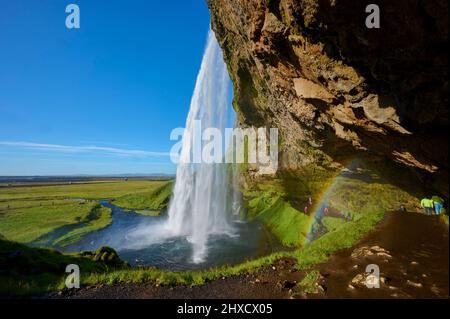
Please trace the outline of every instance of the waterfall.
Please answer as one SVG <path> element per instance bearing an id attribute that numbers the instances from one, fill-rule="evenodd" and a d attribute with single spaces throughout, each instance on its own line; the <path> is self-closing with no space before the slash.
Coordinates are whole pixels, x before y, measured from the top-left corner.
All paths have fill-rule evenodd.
<path id="1" fill-rule="evenodd" d="M 215 37 L 214 32 L 209 29 L 207 44 L 191 101 L 181 148 L 180 161 L 177 168 L 176 179 L 173 194 L 169 208 L 167 226 L 173 236 L 184 236 L 192 244 L 193 252 L 193 261 L 197 263 L 203 261 L 207 255 L 208 237 L 213 234 L 234 234 L 230 221 L 229 185 L 234 183 L 230 181 L 226 164 L 220 164 L 192 163 L 195 150 L 202 146 L 201 132 L 195 127 L 200 119 L 202 129 L 213 127 L 219 129 L 223 135 L 227 121 L 229 78 L 226 66 L 223 60 L 222 52 Z M 191 162 L 187 163 L 190 158 Z"/>

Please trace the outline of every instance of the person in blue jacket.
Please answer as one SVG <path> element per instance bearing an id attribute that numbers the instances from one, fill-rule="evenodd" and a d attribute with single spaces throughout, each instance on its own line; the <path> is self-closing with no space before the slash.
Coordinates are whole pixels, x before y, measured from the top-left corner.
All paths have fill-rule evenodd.
<path id="1" fill-rule="evenodd" d="M 432 200 L 434 203 L 434 210 L 436 214 L 436 215 L 440 215 L 441 211 L 443 207 L 444 201 L 441 197 L 437 196 L 433 196 L 432 199 Z"/>

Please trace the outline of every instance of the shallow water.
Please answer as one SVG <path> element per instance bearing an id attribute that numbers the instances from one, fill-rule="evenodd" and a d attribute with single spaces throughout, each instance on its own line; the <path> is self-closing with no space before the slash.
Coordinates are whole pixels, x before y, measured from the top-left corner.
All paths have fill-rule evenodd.
<path id="1" fill-rule="evenodd" d="M 192 245 L 186 238 L 170 236 L 170 231 L 165 228 L 167 216 L 152 217 L 144 216 L 131 211 L 129 212 L 106 201 L 101 201 L 102 205 L 112 209 L 112 224 L 101 230 L 87 234 L 77 243 L 61 249 L 66 252 L 76 252 L 84 250 L 94 250 L 105 245 L 112 247 L 117 251 L 122 259 L 127 261 L 133 266 L 155 266 L 162 269 L 177 270 L 201 269 L 228 264 L 233 264 L 265 255 L 280 248 L 279 244 L 263 226 L 257 223 L 250 223 L 237 221 L 233 223 L 234 234 L 212 234 L 208 240 L 208 256 L 204 262 L 194 263 L 192 259 Z"/>

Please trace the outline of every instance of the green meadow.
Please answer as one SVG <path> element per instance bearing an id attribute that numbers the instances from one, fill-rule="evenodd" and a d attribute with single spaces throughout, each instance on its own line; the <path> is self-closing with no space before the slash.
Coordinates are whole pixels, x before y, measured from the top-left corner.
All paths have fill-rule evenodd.
<path id="1" fill-rule="evenodd" d="M 141 194 L 155 189 L 167 183 L 167 181 L 137 180 L 131 180 L 127 181 L 101 181 L 95 182 L 52 185 L 15 186 L 0 188 L 0 209 L 4 205 L 16 200 L 60 199 L 73 198 L 79 198 L 96 200 L 105 199 L 113 199 L 122 196 L 136 193 Z"/>
<path id="2" fill-rule="evenodd" d="M 146 212 L 146 210 L 161 210 L 167 208 L 170 198 L 172 190 L 173 185 L 173 181 L 160 183 L 155 182 L 145 190 L 136 190 L 131 193 L 121 196 L 113 200 L 114 205 L 127 209 L 131 209 L 136 210 L 137 213 L 140 213 L 145 215 L 154 216 L 151 212 Z"/>
<path id="3" fill-rule="evenodd" d="M 0 187 L 0 233 L 9 240 L 21 243 L 46 244 L 46 246 L 65 246 L 79 239 L 86 233 L 104 228 L 111 223 L 111 210 L 101 206 L 94 200 L 113 200 L 115 205 L 128 209 L 141 209 L 146 214 L 145 209 L 160 210 L 166 207 L 170 196 L 172 182 L 139 180 L 139 181 L 105 181 L 85 183 L 58 185 L 8 186 Z M 52 238 L 51 242 L 45 241 L 45 235 L 70 225 L 74 227 L 56 238 Z"/>

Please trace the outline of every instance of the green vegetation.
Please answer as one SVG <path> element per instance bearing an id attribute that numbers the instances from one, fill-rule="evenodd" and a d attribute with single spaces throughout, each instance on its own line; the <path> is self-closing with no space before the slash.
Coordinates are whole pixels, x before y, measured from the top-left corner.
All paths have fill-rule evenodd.
<path id="1" fill-rule="evenodd" d="M 300 247 L 305 244 L 313 216 L 308 216 L 302 213 L 298 208 L 298 203 L 305 203 L 310 195 L 318 191 L 319 187 L 323 184 L 324 175 L 330 173 L 317 170 L 312 168 L 303 171 L 297 175 L 284 173 L 280 178 L 262 179 L 250 186 L 250 190 L 243 193 L 246 204 L 246 210 L 244 215 L 251 220 L 257 219 L 263 223 L 278 239 L 284 245 L 290 247 Z M 303 174 L 301 178 L 298 175 Z"/>
<path id="2" fill-rule="evenodd" d="M 286 245 L 295 247 L 294 250 L 274 253 L 265 257 L 232 266 L 226 265 L 202 271 L 171 272 L 154 268 L 125 268 L 121 267 L 96 269 L 86 265 L 82 266 L 82 285 L 89 285 L 101 283 L 110 284 L 122 282 L 136 283 L 147 282 L 163 285 L 181 284 L 191 286 L 202 284 L 208 281 L 235 275 L 248 273 L 270 264 L 283 257 L 296 258 L 296 268 L 309 271 L 313 265 L 325 261 L 335 251 L 353 246 L 357 242 L 382 219 L 386 210 L 400 207 L 401 203 L 413 208 L 418 204 L 418 200 L 397 188 L 381 182 L 366 182 L 362 179 L 354 179 L 346 177 L 336 177 L 330 180 L 320 178 L 333 175 L 328 172 L 319 171 L 317 179 L 311 175 L 305 175 L 306 180 L 295 174 L 274 179 L 260 181 L 243 194 L 247 204 L 244 214 L 247 218 L 261 221 Z M 329 201 L 330 206 L 352 212 L 352 221 L 347 222 L 334 218 L 324 218 L 328 232 L 314 241 L 306 243 L 305 239 L 311 219 L 295 208 L 310 196 L 319 201 L 314 195 L 325 188 L 332 189 L 320 198 Z M 64 273 L 56 274 L 44 269 L 39 275 L 24 277 L 14 282 L 8 279 L 2 280 L 1 292 L 13 290 L 17 293 L 26 294 L 48 291 L 63 287 Z M 300 284 L 307 290 L 318 277 L 311 271 Z M 10 255 L 15 249 L 1 252 L 0 256 Z M 131 197 L 124 197 L 123 203 L 132 202 Z M 34 261 L 32 257 L 28 262 L 32 265 Z M 82 257 L 79 253 L 78 258 Z"/>
<path id="3" fill-rule="evenodd" d="M 259 269 L 264 266 L 272 264 L 277 260 L 284 257 L 292 257 L 297 259 L 299 269 L 306 269 L 319 262 L 323 262 L 336 250 L 349 247 L 353 245 L 383 217 L 383 211 L 368 214 L 356 221 L 347 223 L 338 229 L 325 235 L 301 248 L 291 251 L 274 253 L 268 256 L 233 266 L 224 266 L 202 271 L 194 271 L 174 272 L 151 268 L 117 269 L 105 271 L 100 271 L 81 268 L 83 272 L 81 279 L 82 285 L 89 285 L 101 283 L 112 284 L 121 282 L 134 283 L 151 282 L 162 285 L 174 285 L 179 284 L 193 286 L 224 277 L 248 273 Z M 40 273 L 40 275 L 22 280 L 22 286 L 17 282 L 7 280 L 2 283 L 10 291 L 21 294 L 40 293 L 62 288 L 64 283 L 64 275 L 56 276 L 50 276 L 45 273 Z"/>
<path id="4" fill-rule="evenodd" d="M 264 257 L 233 266 L 224 266 L 201 271 L 170 272 L 154 268 L 141 268 L 99 273 L 93 273 L 82 278 L 83 285 L 90 285 L 98 283 L 113 284 L 121 282 L 133 283 L 152 282 L 162 285 L 184 285 L 193 286 L 205 283 L 205 282 L 235 275 L 245 274 L 260 269 L 261 267 L 273 264 L 277 260 L 286 257 L 297 258 L 297 269 L 307 269 L 317 263 L 325 261 L 334 251 L 345 248 L 351 247 L 379 222 L 384 215 L 382 211 L 369 213 L 357 221 L 346 223 L 338 229 L 325 235 L 301 248 L 291 251 L 274 253 Z"/>
<path id="5" fill-rule="evenodd" d="M 323 225 L 324 225 L 328 232 L 333 231 L 337 229 L 347 222 L 345 220 L 341 218 L 331 217 L 324 217 L 322 220 Z"/>
<path id="6" fill-rule="evenodd" d="M 116 181 L 76 184 L 43 185 L 0 187 L 0 231 L 8 240 L 50 247 L 62 247 L 77 241 L 87 233 L 101 229 L 109 225 L 112 221 L 110 209 L 100 207 L 94 200 L 107 199 L 112 200 L 117 197 L 118 201 L 114 204 L 123 204 L 125 208 L 134 209 L 145 209 L 154 207 L 159 210 L 167 206 L 173 182 L 168 181 L 147 181 Z M 160 212 L 144 211 L 139 212 L 148 216 L 155 216 Z M 133 198 L 133 195 L 141 201 L 126 201 L 125 198 Z M 132 207 L 134 203 L 138 207 Z"/>
<path id="7" fill-rule="evenodd" d="M 311 207 L 313 212 L 321 202 L 341 211 L 350 212 L 353 220 L 356 221 L 361 218 L 368 219 L 368 214 L 381 211 L 396 210 L 403 204 L 409 211 L 416 211 L 420 205 L 418 199 L 404 191 L 390 184 L 383 182 L 375 173 L 368 171 L 362 172 L 350 177 L 338 176 L 334 170 L 326 171 L 315 166 L 311 166 L 299 172 L 282 173 L 278 178 L 262 179 L 252 185 L 248 191 L 244 192 L 244 197 L 246 201 L 246 211 L 245 215 L 249 220 L 257 219 L 270 229 L 283 245 L 288 246 L 300 247 L 305 244 L 307 235 L 314 216 L 303 215 L 302 208 L 311 196 L 316 207 Z M 322 221 L 326 229 L 330 232 L 340 229 L 349 223 L 340 218 L 325 217 Z"/>
<path id="8" fill-rule="evenodd" d="M 128 181 L 116 181 L 81 183 L 58 185 L 19 186 L 15 187 L 0 187 L 0 201 L 4 204 L 13 200 L 61 199 L 72 198 L 77 198 L 97 200 L 117 198 L 121 196 L 134 193 L 145 192 L 152 190 L 167 183 L 167 181 L 155 181 L 141 180 L 135 181 L 132 180 Z"/>
<path id="9" fill-rule="evenodd" d="M 316 293 L 318 289 L 318 282 L 321 277 L 320 272 L 316 270 L 312 270 L 302 279 L 303 280 L 296 285 L 301 289 L 302 292 L 307 293 Z"/>
<path id="10" fill-rule="evenodd" d="M 81 220 L 78 227 L 65 233 L 53 242 L 52 246 L 63 247 L 76 242 L 82 238 L 86 234 L 90 232 L 95 231 L 102 229 L 111 224 L 112 220 L 111 213 L 111 209 L 102 206 L 98 204 L 91 211 L 88 216 Z"/>
<path id="11" fill-rule="evenodd" d="M 0 232 L 9 240 L 25 243 L 29 243 L 65 225 L 76 224 L 87 218 L 97 205 L 96 203 L 80 201 L 55 201 L 45 200 L 43 201 L 35 201 L 31 207 L 31 203 L 27 203 L 29 206 L 10 209 L 0 211 Z M 14 203 L 11 205 L 19 206 L 21 203 Z"/>
<path id="12" fill-rule="evenodd" d="M 124 269 L 129 267 L 129 265 L 120 260 L 116 252 L 112 249 L 108 247 L 103 247 L 93 252 L 85 252 L 70 254 L 62 254 L 54 250 L 39 248 L 32 248 L 19 243 L 13 242 L 0 238 L 0 295 L 14 296 L 27 294 L 27 295 L 64 288 L 65 269 L 68 264 L 77 264 L 83 273 L 102 272 L 109 271 L 113 269 Z"/>
<path id="13" fill-rule="evenodd" d="M 382 219 L 384 215 L 384 211 L 380 209 L 377 211 L 372 211 L 365 214 L 357 220 L 345 223 L 340 227 L 333 231 L 329 232 L 307 245 L 302 249 L 293 252 L 292 256 L 298 259 L 297 268 L 301 269 L 305 269 L 315 264 L 326 261 L 332 253 L 338 250 L 351 247 L 356 243 Z"/>
<path id="14" fill-rule="evenodd" d="M 378 223 L 384 215 L 385 207 L 377 207 L 378 203 L 390 204 L 386 206 L 396 207 L 397 202 L 388 203 L 383 199 L 386 195 L 382 192 L 375 192 L 375 196 L 364 202 L 350 203 L 355 207 L 360 204 L 358 212 L 355 216 L 354 221 L 341 223 L 341 225 L 334 225 L 333 229 L 318 239 L 293 251 L 275 253 L 265 257 L 233 266 L 225 266 L 203 271 L 175 272 L 169 272 L 153 268 L 141 269 L 121 270 L 107 273 L 93 274 L 84 278 L 84 284 L 88 285 L 100 282 L 109 284 L 121 282 L 144 282 L 149 281 L 166 285 L 182 284 L 191 286 L 201 284 L 207 281 L 229 276 L 247 273 L 258 269 L 263 266 L 268 265 L 283 257 L 293 257 L 297 259 L 297 268 L 306 269 L 317 263 L 325 261 L 332 253 L 340 249 L 351 247 Z M 262 184 L 255 190 L 250 191 L 245 194 L 249 198 L 247 215 L 251 218 L 255 218 L 259 215 L 258 211 L 277 206 L 288 207 L 285 201 L 280 201 L 279 193 L 280 189 L 271 181 L 272 185 Z M 374 186 L 359 180 L 347 181 L 336 188 L 341 192 L 346 187 L 353 186 L 355 192 L 366 191 Z M 388 198 L 414 203 L 416 199 L 407 196 L 400 190 L 385 184 L 385 190 L 395 194 L 389 194 Z M 311 281 L 316 277 L 312 274 L 306 278 L 304 283 Z M 375 189 L 382 188 L 379 184 Z M 279 212 L 285 209 L 278 209 Z"/>
<path id="15" fill-rule="evenodd" d="M 145 216 L 152 217 L 156 217 L 161 215 L 161 211 L 159 210 L 149 210 L 145 209 L 143 210 L 136 210 L 135 212 L 138 214 Z"/>
<path id="16" fill-rule="evenodd" d="M 182 285 L 193 286 L 203 284 L 208 281 L 216 280 L 225 277 L 248 273 L 258 269 L 266 265 L 270 265 L 280 258 L 289 256 L 285 253 L 275 253 L 268 256 L 240 264 L 233 266 L 225 266 L 213 268 L 207 270 L 174 272 L 162 270 L 155 268 L 140 268 L 125 270 L 120 270 L 102 273 L 93 273 L 88 276 L 82 278 L 83 285 L 90 285 L 98 283 L 112 284 L 121 282 L 134 283 L 153 282 L 160 285 Z"/>
<path id="17" fill-rule="evenodd" d="M 114 204 L 120 207 L 127 209 L 135 209 L 139 213 L 144 213 L 145 215 L 149 215 L 144 210 L 161 210 L 167 208 L 170 198 L 172 192 L 173 182 L 171 181 L 161 184 L 156 184 L 151 188 L 144 191 L 136 191 L 130 194 L 127 194 L 117 198 L 114 200 Z"/>
<path id="18" fill-rule="evenodd" d="M 402 203 L 408 211 L 419 211 L 420 203 L 417 198 L 398 188 L 390 184 L 384 183 L 381 181 L 367 183 L 358 179 L 354 179 L 345 177 L 337 177 L 336 184 L 329 196 L 329 200 L 332 205 L 339 210 L 349 211 L 356 217 L 370 210 L 376 209 L 391 210 L 398 210 Z"/>
<path id="19" fill-rule="evenodd" d="M 294 208 L 280 197 L 278 197 L 273 204 L 261 211 L 256 217 L 265 224 L 280 241 L 284 246 L 301 246 L 305 241 L 308 234 L 310 223 L 311 225 L 311 217 L 301 213 Z"/>

